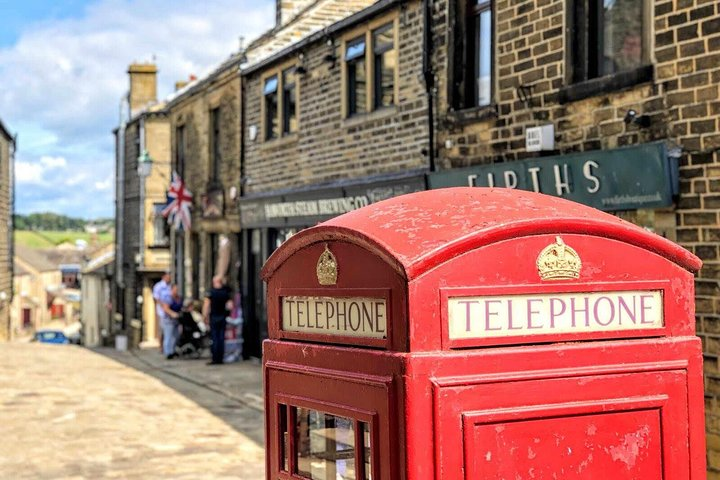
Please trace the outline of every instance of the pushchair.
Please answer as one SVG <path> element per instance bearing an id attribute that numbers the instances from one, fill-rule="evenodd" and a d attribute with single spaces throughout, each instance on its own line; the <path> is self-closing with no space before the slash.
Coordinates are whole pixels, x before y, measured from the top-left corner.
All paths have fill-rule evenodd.
<path id="1" fill-rule="evenodd" d="M 209 345 L 209 341 L 207 329 L 204 323 L 195 321 L 191 312 L 187 311 L 183 311 L 179 319 L 179 326 L 181 331 L 177 341 L 175 350 L 179 357 L 188 358 L 199 358 Z"/>

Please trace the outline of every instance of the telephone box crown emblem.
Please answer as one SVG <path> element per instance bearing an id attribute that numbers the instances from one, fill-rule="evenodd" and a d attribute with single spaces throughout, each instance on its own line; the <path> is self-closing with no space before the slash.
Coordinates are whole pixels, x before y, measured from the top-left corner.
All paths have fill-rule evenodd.
<path id="1" fill-rule="evenodd" d="M 325 250 L 320 256 L 318 260 L 316 269 L 318 281 L 320 285 L 335 285 L 337 282 L 337 273 L 338 275 L 337 261 L 335 257 L 329 249 L 327 245 L 325 245 Z"/>
<path id="2" fill-rule="evenodd" d="M 579 278 L 580 272 L 582 265 L 579 255 L 558 236 L 556 236 L 556 241 L 542 250 L 539 255 L 536 262 L 539 274 L 542 280 L 550 280 L 575 279 Z"/>

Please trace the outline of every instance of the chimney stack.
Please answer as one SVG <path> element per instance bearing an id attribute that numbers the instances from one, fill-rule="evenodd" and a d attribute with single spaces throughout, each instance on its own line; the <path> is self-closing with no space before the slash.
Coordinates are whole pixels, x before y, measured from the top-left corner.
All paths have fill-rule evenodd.
<path id="1" fill-rule="evenodd" d="M 130 79 L 130 106 L 131 114 L 133 114 L 150 104 L 157 102 L 157 67 L 153 64 L 142 64 L 134 63 L 129 66 L 128 71 Z"/>

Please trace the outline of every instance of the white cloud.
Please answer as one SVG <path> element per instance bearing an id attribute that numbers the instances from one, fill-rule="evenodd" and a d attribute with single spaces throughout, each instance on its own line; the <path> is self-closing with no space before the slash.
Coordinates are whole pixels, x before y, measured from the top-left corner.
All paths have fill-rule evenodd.
<path id="1" fill-rule="evenodd" d="M 206 72 L 237 50 L 240 35 L 249 40 L 271 26 L 273 21 L 275 0 L 215 0 L 204 2 L 193 0 L 99 0 L 87 7 L 82 17 L 41 23 L 26 28 L 13 47 L 0 49 L 0 117 L 19 136 L 17 158 L 17 207 L 22 213 L 44 208 L 67 213 L 81 211 L 104 216 L 113 215 L 112 181 L 106 182 L 114 170 L 114 141 L 111 131 L 118 124 L 120 99 L 128 89 L 127 66 L 134 61 L 155 61 L 159 69 L 158 90 L 161 98 L 171 93 L 175 81 Z M 83 174 L 89 188 L 58 189 L 63 196 L 38 196 L 43 192 L 23 190 L 28 185 L 46 184 L 49 170 L 64 168 L 64 185 Z M 87 201 L 86 193 L 94 185 L 96 193 L 91 203 Z"/>
<path id="2" fill-rule="evenodd" d="M 42 156 L 40 159 L 40 163 L 44 168 L 48 169 L 55 169 L 64 168 L 67 166 L 67 162 L 65 158 L 60 156 L 55 157 L 49 156 Z"/>
<path id="3" fill-rule="evenodd" d="M 113 177 L 109 177 L 104 180 L 100 181 L 96 181 L 94 184 L 96 190 L 101 191 L 105 191 L 110 190 L 113 186 Z"/>

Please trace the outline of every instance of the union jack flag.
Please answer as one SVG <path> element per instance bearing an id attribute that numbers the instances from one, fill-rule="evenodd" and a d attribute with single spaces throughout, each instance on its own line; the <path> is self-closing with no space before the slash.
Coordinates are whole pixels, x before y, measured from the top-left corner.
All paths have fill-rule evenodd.
<path id="1" fill-rule="evenodd" d="M 162 215 L 168 219 L 168 223 L 173 225 L 177 229 L 190 230 L 191 224 L 191 220 L 190 209 L 192 205 L 192 194 L 186 187 L 181 177 L 173 170 L 171 183 L 167 195 L 168 203 L 162 211 Z"/>

